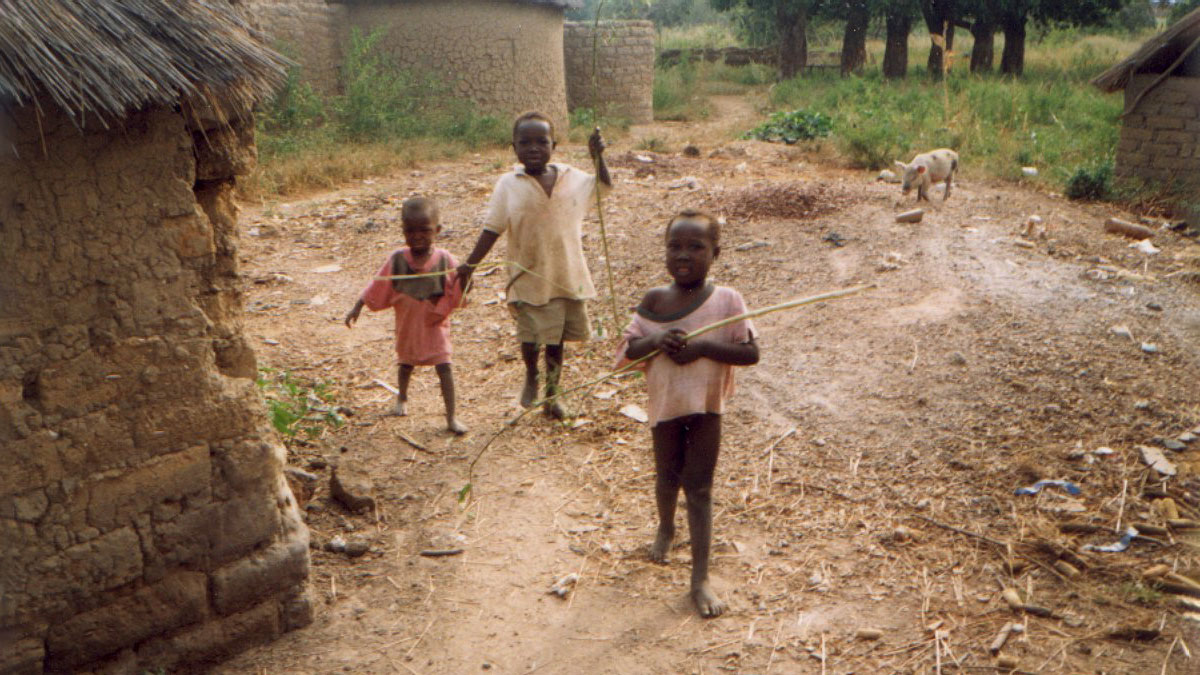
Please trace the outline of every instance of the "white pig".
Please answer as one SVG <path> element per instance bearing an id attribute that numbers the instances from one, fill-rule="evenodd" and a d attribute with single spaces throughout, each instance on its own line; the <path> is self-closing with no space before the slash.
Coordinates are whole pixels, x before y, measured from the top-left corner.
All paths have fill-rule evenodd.
<path id="1" fill-rule="evenodd" d="M 914 186 L 917 190 L 917 200 L 928 200 L 927 191 L 932 184 L 945 180 L 945 190 L 943 201 L 949 197 L 953 175 L 958 166 L 958 154 L 946 147 L 917 155 L 909 164 L 899 161 L 895 162 L 902 176 L 902 192 L 907 195 Z"/>

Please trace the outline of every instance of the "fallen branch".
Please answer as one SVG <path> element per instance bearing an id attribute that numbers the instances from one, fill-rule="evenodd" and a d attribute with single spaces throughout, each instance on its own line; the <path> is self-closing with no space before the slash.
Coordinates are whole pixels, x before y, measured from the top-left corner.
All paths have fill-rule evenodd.
<path id="1" fill-rule="evenodd" d="M 398 436 L 410 446 L 419 451 L 431 454 L 438 454 L 434 452 L 402 432 L 398 432 Z"/>
<path id="2" fill-rule="evenodd" d="M 459 492 L 459 502 L 463 501 L 470 495 L 473 482 L 473 472 L 477 463 L 496 440 L 508 429 L 516 426 L 518 422 L 528 414 L 550 402 L 580 390 L 589 388 L 633 369 L 660 354 L 658 349 L 640 358 L 636 359 L 613 371 L 535 402 L 504 425 L 488 439 L 468 465 L 468 482 Z M 731 324 L 802 306 L 850 296 L 875 288 L 876 284 L 868 284 L 789 301 L 751 311 L 704 326 L 684 336 L 685 341 Z"/>

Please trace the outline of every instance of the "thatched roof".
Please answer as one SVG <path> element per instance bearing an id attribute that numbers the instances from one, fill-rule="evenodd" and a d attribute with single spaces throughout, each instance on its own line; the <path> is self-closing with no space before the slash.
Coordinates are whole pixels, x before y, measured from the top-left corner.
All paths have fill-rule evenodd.
<path id="1" fill-rule="evenodd" d="M 203 99 L 224 111 L 248 110 L 255 102 L 270 94 L 285 79 L 287 60 L 264 46 L 227 0 L 0 0 L 0 107 L 32 103 L 43 94 L 77 118 L 91 112 L 110 119 L 123 117 L 128 111 L 151 104 L 175 105 L 182 99 Z"/>
<path id="2" fill-rule="evenodd" d="M 1132 55 L 1093 79 L 1091 83 L 1106 92 L 1113 92 L 1124 88 L 1135 73 L 1163 73 L 1194 42 L 1200 37 L 1200 8 L 1192 11 L 1166 30 L 1148 41 Z"/>

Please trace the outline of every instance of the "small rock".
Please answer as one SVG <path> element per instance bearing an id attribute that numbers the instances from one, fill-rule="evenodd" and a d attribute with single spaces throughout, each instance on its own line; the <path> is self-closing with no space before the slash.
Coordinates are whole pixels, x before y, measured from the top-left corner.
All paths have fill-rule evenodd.
<path id="1" fill-rule="evenodd" d="M 875 628 L 861 628 L 856 631 L 855 635 L 856 639 L 869 641 L 878 640 L 883 636 L 883 631 Z"/>
<path id="2" fill-rule="evenodd" d="M 1115 336 L 1131 340 L 1133 339 L 1131 330 L 1125 325 L 1115 325 L 1110 328 L 1110 330 Z"/>
<path id="3" fill-rule="evenodd" d="M 1160 312 L 1164 309 L 1161 304 L 1157 302 L 1149 302 L 1146 304 L 1146 308 L 1152 311 Z"/>
<path id="4" fill-rule="evenodd" d="M 950 357 L 950 364 L 958 366 L 964 366 L 968 365 L 968 361 L 966 357 L 963 353 L 955 351 L 957 352 L 952 353 Z"/>
<path id="5" fill-rule="evenodd" d="M 620 413 L 640 423 L 646 423 L 649 419 L 648 413 L 642 408 L 634 404 L 628 404 L 620 409 Z"/>
<path id="6" fill-rule="evenodd" d="M 687 176 L 669 185 L 667 189 L 677 189 L 686 188 L 690 190 L 695 190 L 701 185 L 698 179 L 692 176 Z"/>
<path id="7" fill-rule="evenodd" d="M 770 246 L 769 242 L 763 241 L 757 241 L 749 242 L 739 245 L 734 249 L 737 251 L 747 251 L 759 248 L 768 247 Z"/>
<path id="8" fill-rule="evenodd" d="M 346 549 L 346 542 L 341 535 L 336 535 L 326 543 L 324 547 L 326 551 L 335 552 L 344 552 Z"/>
<path id="9" fill-rule="evenodd" d="M 327 460 L 323 458 L 313 458 L 307 464 L 307 468 L 315 470 L 319 470 L 327 468 L 328 464 Z"/>
<path id="10" fill-rule="evenodd" d="M 830 232 L 822 237 L 822 240 L 832 244 L 835 247 L 841 247 L 845 245 L 846 241 L 838 232 Z"/>
<path id="11" fill-rule="evenodd" d="M 1186 444 L 1176 439 L 1164 438 L 1158 438 L 1154 441 L 1162 447 L 1172 451 L 1179 452 L 1186 449 Z"/>
<path id="12" fill-rule="evenodd" d="M 564 598 L 568 595 L 575 585 L 579 578 L 578 573 L 571 573 L 555 581 L 547 593 L 553 594 L 560 598 Z"/>
<path id="13" fill-rule="evenodd" d="M 346 555 L 352 558 L 360 557 L 370 551 L 370 545 L 368 542 L 361 540 L 354 540 L 345 544 L 344 551 Z"/>
<path id="14" fill-rule="evenodd" d="M 319 274 L 324 274 L 340 272 L 343 267 L 339 264 L 330 264 L 314 268 L 312 271 Z"/>
<path id="15" fill-rule="evenodd" d="M 287 475 L 298 480 L 301 480 L 305 482 L 314 482 L 318 480 L 318 476 L 298 468 L 289 466 L 284 470 Z"/>
<path id="16" fill-rule="evenodd" d="M 374 486 L 368 472 L 357 461 L 343 457 L 340 461 L 338 466 L 333 469 L 330 481 L 330 492 L 334 499 L 353 512 L 358 512 L 370 509 L 376 505 L 372 495 Z"/>
<path id="17" fill-rule="evenodd" d="M 914 209 L 909 211 L 903 212 L 895 216 L 895 221 L 899 223 L 917 223 L 922 220 L 924 213 L 924 209 Z"/>
<path id="18" fill-rule="evenodd" d="M 876 180 L 877 182 L 896 183 L 900 183 L 901 179 L 892 171 L 884 169 L 877 175 Z"/>
<path id="19" fill-rule="evenodd" d="M 1151 407 L 1151 402 L 1148 400 L 1142 399 L 1134 402 L 1134 408 L 1137 410 L 1149 410 Z"/>
<path id="20" fill-rule="evenodd" d="M 1182 443 L 1187 444 L 1191 443 L 1199 437 L 1197 435 L 1191 432 L 1184 432 L 1177 437 L 1177 440 Z"/>
<path id="21" fill-rule="evenodd" d="M 1027 177 L 1036 177 L 1039 173 L 1038 168 L 1030 166 L 1026 166 L 1021 169 L 1023 175 Z"/>
<path id="22" fill-rule="evenodd" d="M 1143 461 L 1146 465 L 1153 469 L 1163 476 L 1175 476 L 1177 471 L 1174 463 L 1168 461 L 1159 448 L 1144 446 L 1137 446 Z"/>
<path id="23" fill-rule="evenodd" d="M 1159 349 L 1156 344 L 1152 343 L 1142 342 L 1140 347 L 1142 351 L 1148 354 L 1154 354 L 1159 352 Z"/>
<path id="24" fill-rule="evenodd" d="M 688 144 L 683 148 L 682 153 L 685 157 L 689 157 L 694 158 L 698 157 L 702 154 L 700 150 L 695 144 Z"/>

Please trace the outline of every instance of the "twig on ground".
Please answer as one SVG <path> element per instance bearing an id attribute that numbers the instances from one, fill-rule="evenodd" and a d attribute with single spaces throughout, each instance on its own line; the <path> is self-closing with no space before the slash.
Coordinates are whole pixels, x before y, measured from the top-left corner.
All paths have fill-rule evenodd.
<path id="1" fill-rule="evenodd" d="M 437 454 L 423 445 L 402 432 L 398 432 L 398 436 L 410 446 L 419 451 L 431 454 Z"/>

